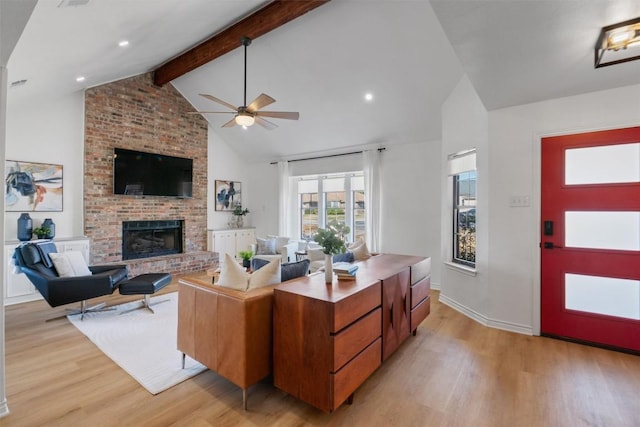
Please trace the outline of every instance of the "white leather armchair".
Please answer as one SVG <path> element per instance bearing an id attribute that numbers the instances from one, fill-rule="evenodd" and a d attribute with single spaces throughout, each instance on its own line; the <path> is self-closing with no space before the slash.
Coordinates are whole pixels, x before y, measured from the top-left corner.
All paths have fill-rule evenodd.
<path id="1" fill-rule="evenodd" d="M 251 247 L 252 252 L 256 255 L 253 257 L 258 258 L 271 260 L 279 256 L 281 259 L 281 263 L 294 262 L 296 261 L 296 257 L 295 253 L 298 248 L 297 242 L 290 242 L 276 249 L 276 255 L 256 254 L 257 250 L 257 244 L 252 244 Z"/>

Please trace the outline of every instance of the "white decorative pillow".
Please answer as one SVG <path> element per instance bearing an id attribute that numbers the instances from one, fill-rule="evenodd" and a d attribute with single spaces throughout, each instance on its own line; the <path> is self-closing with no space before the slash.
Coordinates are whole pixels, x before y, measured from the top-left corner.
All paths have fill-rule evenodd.
<path id="1" fill-rule="evenodd" d="M 256 255 L 276 255 L 276 239 L 268 239 L 256 238 L 257 245 L 256 246 Z"/>
<path id="2" fill-rule="evenodd" d="M 248 286 L 248 275 L 243 267 L 232 257 L 227 253 L 225 255 L 225 259 L 220 268 L 220 275 L 217 284 L 219 286 L 230 288 L 242 291 L 246 291 Z"/>
<path id="3" fill-rule="evenodd" d="M 360 246 L 365 243 L 361 236 L 360 238 L 359 238 L 355 241 L 347 246 L 347 249 L 352 250 Z"/>
<path id="4" fill-rule="evenodd" d="M 81 252 L 77 251 L 68 251 L 70 252 L 56 253 L 49 253 L 49 256 L 55 267 L 59 277 L 71 277 L 92 275 Z"/>
<path id="5" fill-rule="evenodd" d="M 280 258 L 270 261 L 268 264 L 249 275 L 249 279 L 248 290 L 255 289 L 282 282 L 281 281 L 281 273 Z"/>
<path id="6" fill-rule="evenodd" d="M 361 244 L 355 247 L 351 247 L 349 250 L 353 253 L 355 262 L 356 261 L 360 261 L 365 260 L 371 257 L 371 254 L 368 249 L 364 240 Z"/>
<path id="7" fill-rule="evenodd" d="M 268 235 L 267 238 L 270 239 L 275 239 L 275 249 L 278 254 L 283 254 L 283 252 L 287 252 L 284 250 L 284 246 L 288 244 L 289 240 L 289 237 L 280 236 Z"/>
<path id="8" fill-rule="evenodd" d="M 325 255 L 323 251 L 323 249 L 319 248 L 317 249 L 308 249 L 307 252 L 307 257 L 311 262 L 316 261 L 322 261 L 325 259 Z"/>

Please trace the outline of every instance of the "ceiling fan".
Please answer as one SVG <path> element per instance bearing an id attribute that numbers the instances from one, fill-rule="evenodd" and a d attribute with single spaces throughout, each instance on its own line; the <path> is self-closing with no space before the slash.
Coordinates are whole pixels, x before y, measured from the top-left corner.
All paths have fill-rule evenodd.
<path id="1" fill-rule="evenodd" d="M 263 118 L 264 117 L 293 120 L 299 120 L 299 112 L 258 111 L 262 108 L 275 102 L 275 99 L 263 93 L 261 94 L 248 105 L 246 100 L 247 76 L 247 48 L 251 43 L 251 39 L 247 37 L 241 37 L 240 41 L 244 48 L 244 104 L 239 107 L 233 105 L 220 99 L 208 94 L 199 94 L 203 97 L 226 107 L 234 111 L 199 111 L 191 113 L 193 114 L 235 114 L 234 118 L 224 124 L 222 127 L 231 127 L 238 125 L 245 127 L 251 126 L 256 123 L 269 130 L 276 128 L 277 125 Z"/>

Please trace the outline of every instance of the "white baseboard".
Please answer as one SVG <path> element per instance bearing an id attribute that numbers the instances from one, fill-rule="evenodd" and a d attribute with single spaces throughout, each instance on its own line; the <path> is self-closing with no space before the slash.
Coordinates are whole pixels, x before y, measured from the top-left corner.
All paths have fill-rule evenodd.
<path id="1" fill-rule="evenodd" d="M 520 324 L 489 318 L 447 297 L 446 295 L 440 294 L 439 301 L 479 323 L 484 326 L 507 331 L 528 335 L 533 335 L 532 327 Z"/>
<path id="2" fill-rule="evenodd" d="M 431 289 L 438 291 L 440 291 L 441 290 L 440 285 L 441 284 L 437 283 L 431 282 Z"/>
<path id="3" fill-rule="evenodd" d="M 9 414 L 10 411 L 9 410 L 8 403 L 6 399 L 5 399 L 1 402 L 0 403 L 0 418 L 1 418 Z"/>

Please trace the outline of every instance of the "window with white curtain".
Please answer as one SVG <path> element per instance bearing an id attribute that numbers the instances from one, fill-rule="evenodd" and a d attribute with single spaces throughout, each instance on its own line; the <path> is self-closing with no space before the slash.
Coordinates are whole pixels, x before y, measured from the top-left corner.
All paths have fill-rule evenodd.
<path id="1" fill-rule="evenodd" d="M 476 153 L 474 149 L 454 154 L 449 156 L 448 161 L 449 175 L 452 179 L 452 193 L 453 199 L 451 216 L 453 227 L 451 236 L 452 240 L 452 247 L 451 262 L 475 268 L 476 256 L 476 220 L 477 196 Z"/>
<path id="2" fill-rule="evenodd" d="M 366 228 L 366 209 L 364 195 L 364 177 L 362 172 L 351 172 L 353 173 L 336 174 L 321 176 L 310 176 L 298 177 L 298 206 L 300 230 L 300 238 L 304 240 L 311 240 L 319 228 L 326 228 L 328 223 L 335 221 L 347 225 L 351 230 L 347 240 L 352 241 L 361 236 L 365 238 Z"/>

